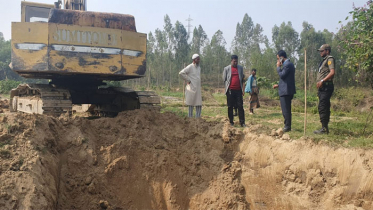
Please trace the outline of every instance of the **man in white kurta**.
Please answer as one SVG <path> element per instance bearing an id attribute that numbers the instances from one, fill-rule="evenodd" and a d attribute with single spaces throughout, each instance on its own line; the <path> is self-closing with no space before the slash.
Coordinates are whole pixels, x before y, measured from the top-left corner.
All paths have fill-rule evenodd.
<path id="1" fill-rule="evenodd" d="M 187 83 L 185 90 L 185 94 L 186 100 L 185 102 L 188 107 L 189 105 L 189 111 L 188 115 L 189 117 L 193 117 L 193 110 L 195 106 L 196 108 L 196 118 L 200 118 L 201 114 L 202 105 L 201 84 L 201 69 L 199 64 L 200 62 L 200 58 L 198 54 L 194 54 L 192 57 L 193 63 L 189 65 L 185 68 L 179 72 L 179 74 Z"/>

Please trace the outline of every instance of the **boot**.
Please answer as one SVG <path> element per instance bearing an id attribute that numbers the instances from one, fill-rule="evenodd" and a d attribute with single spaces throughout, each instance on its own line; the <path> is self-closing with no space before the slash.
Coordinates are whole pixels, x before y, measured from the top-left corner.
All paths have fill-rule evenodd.
<path id="1" fill-rule="evenodd" d="M 290 132 L 291 130 L 291 128 L 290 127 L 286 127 L 286 126 L 282 129 L 284 133 L 285 132 Z"/>
<path id="2" fill-rule="evenodd" d="M 321 129 L 314 131 L 314 134 L 328 134 L 329 132 L 329 130 L 327 126 L 323 126 Z"/>

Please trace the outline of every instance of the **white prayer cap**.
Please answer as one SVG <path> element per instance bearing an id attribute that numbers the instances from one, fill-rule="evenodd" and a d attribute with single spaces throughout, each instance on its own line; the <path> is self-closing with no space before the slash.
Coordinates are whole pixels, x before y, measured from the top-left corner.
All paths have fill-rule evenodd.
<path id="1" fill-rule="evenodd" d="M 192 59 L 193 60 L 197 58 L 198 57 L 200 56 L 197 54 L 193 54 Z"/>

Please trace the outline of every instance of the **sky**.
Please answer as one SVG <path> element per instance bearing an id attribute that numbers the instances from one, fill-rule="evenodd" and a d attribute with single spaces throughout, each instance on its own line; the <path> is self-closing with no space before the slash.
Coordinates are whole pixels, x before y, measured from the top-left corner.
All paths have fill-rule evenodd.
<path id="1" fill-rule="evenodd" d="M 164 23 L 164 17 L 167 13 L 174 25 L 177 20 L 182 23 L 187 29 L 188 22 L 186 21 L 189 17 L 194 20 L 190 22 L 193 31 L 194 27 L 201 25 L 207 34 L 210 40 L 216 31 L 221 30 L 227 43 L 227 49 L 230 50 L 230 44 L 234 38 L 237 23 L 241 23 L 246 12 L 250 16 L 255 24 L 260 24 L 269 40 L 272 41 L 272 29 L 275 25 L 280 26 L 282 22 L 286 22 L 290 21 L 295 29 L 299 34 L 302 30 L 302 22 L 306 21 L 314 26 L 317 31 L 326 29 L 332 32 L 337 32 L 341 24 L 338 22 L 346 23 L 345 19 L 353 8 L 353 3 L 357 6 L 363 6 L 368 0 L 257 0 L 154 0 L 87 0 L 87 10 L 92 11 L 117 13 L 133 15 L 135 18 L 137 31 L 143 33 L 154 32 L 156 28 L 163 29 Z M 7 40 L 11 38 L 11 22 L 19 22 L 21 17 L 21 0 L 0 0 L 0 32 L 4 33 L 4 38 Z M 32 0 L 35 2 L 53 4 L 54 0 Z"/>

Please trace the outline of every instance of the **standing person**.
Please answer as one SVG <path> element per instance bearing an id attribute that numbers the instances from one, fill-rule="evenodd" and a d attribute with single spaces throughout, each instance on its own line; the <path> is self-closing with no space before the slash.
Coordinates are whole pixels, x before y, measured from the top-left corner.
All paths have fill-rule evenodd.
<path id="1" fill-rule="evenodd" d="M 244 93 L 243 84 L 244 80 L 243 67 L 238 64 L 238 55 L 231 55 L 231 64 L 225 67 L 223 73 L 223 80 L 225 83 L 225 92 L 227 97 L 228 115 L 229 120 L 231 125 L 234 126 L 233 115 L 233 108 L 236 104 L 238 110 L 239 120 L 241 127 L 246 127 L 245 122 L 245 118 L 243 106 L 243 99 Z"/>
<path id="2" fill-rule="evenodd" d="M 250 94 L 250 101 L 249 99 L 250 107 L 250 114 L 254 114 L 253 110 L 260 107 L 258 95 L 259 93 L 259 89 L 257 84 L 256 71 L 257 71 L 256 69 L 252 69 L 252 72 L 246 83 L 245 92 Z"/>
<path id="3" fill-rule="evenodd" d="M 321 61 L 317 75 L 317 83 L 319 102 L 318 108 L 320 119 L 321 125 L 322 123 L 322 128 L 313 132 L 316 134 L 328 134 L 329 132 L 328 124 L 330 119 L 330 99 L 334 90 L 333 80 L 335 73 L 335 65 L 334 58 L 330 55 L 331 51 L 330 45 L 324 44 L 318 50 L 323 60 Z"/>
<path id="4" fill-rule="evenodd" d="M 202 107 L 201 85 L 201 75 L 200 77 L 201 69 L 199 64 L 200 62 L 200 58 L 198 54 L 194 54 L 192 57 L 193 62 L 185 68 L 179 72 L 179 74 L 187 83 L 185 91 L 186 100 L 185 103 L 189 108 L 188 117 L 193 117 L 193 110 L 195 106 L 196 108 L 196 113 L 195 117 L 200 119 Z"/>
<path id="5" fill-rule="evenodd" d="M 291 123 L 292 117 L 291 108 L 291 104 L 293 97 L 296 92 L 295 83 L 295 68 L 292 62 L 288 59 L 285 50 L 280 50 L 277 54 L 277 70 L 280 80 L 278 84 L 273 85 L 273 88 L 278 88 L 280 98 L 280 102 L 285 125 L 283 129 L 284 133 L 285 132 L 291 131 Z"/>

